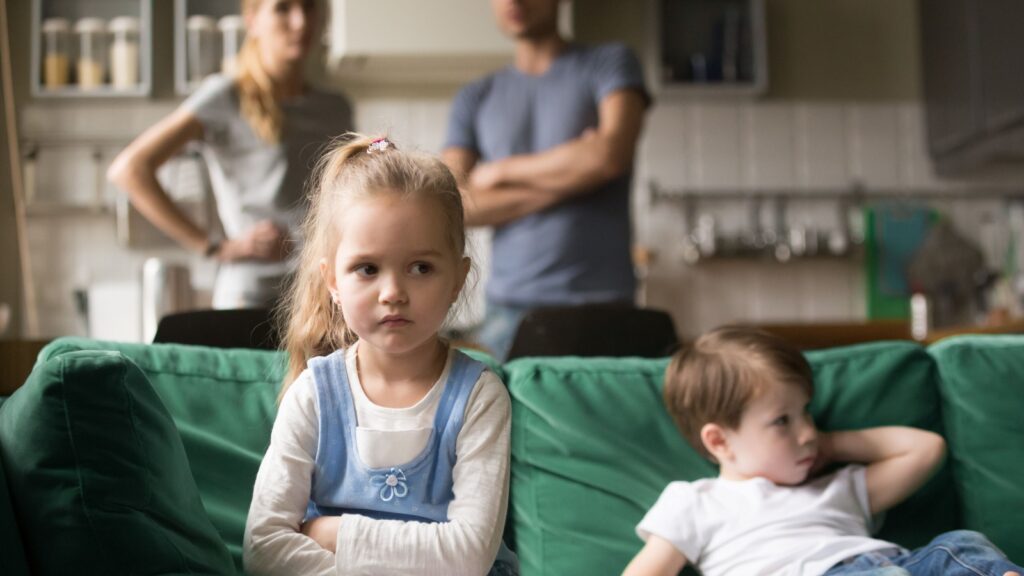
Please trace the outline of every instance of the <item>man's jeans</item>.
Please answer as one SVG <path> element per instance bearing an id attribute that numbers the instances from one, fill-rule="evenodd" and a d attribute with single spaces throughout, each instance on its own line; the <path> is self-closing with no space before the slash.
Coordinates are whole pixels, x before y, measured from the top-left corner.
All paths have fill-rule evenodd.
<path id="1" fill-rule="evenodd" d="M 966 530 L 960 530 L 940 534 L 926 546 L 913 551 L 897 548 L 865 553 L 854 557 L 834 566 L 826 572 L 825 576 L 1000 576 L 1009 571 L 1016 571 L 1024 574 L 1024 569 L 1010 562 L 1005 555 L 980 533 Z"/>
<path id="2" fill-rule="evenodd" d="M 494 358 L 500 361 L 505 361 L 510 350 L 521 319 L 533 308 L 524 306 L 504 305 L 487 301 L 484 320 L 474 335 L 474 340 L 486 348 Z"/>

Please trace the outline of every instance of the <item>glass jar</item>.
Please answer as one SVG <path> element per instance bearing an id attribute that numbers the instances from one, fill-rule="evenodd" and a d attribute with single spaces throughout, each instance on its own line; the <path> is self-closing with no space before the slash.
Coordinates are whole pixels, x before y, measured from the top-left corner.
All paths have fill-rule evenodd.
<path id="1" fill-rule="evenodd" d="M 62 18 L 50 18 L 43 21 L 41 28 L 42 32 L 43 74 L 43 86 L 49 90 L 66 86 L 70 81 L 71 41 L 71 26 L 69 20 Z"/>
<path id="2" fill-rule="evenodd" d="M 211 16 L 199 15 L 193 15 L 187 19 L 187 47 L 188 81 L 192 83 L 197 83 L 218 70 L 220 62 L 220 44 L 215 20 Z"/>
<path id="3" fill-rule="evenodd" d="M 105 83 L 106 65 L 106 52 L 107 34 L 105 21 L 99 18 L 88 17 L 78 20 L 75 25 L 75 32 L 78 39 L 77 82 L 80 89 L 89 90 L 98 88 Z"/>
<path id="4" fill-rule="evenodd" d="M 221 72 L 226 75 L 233 76 L 236 72 L 237 57 L 245 37 L 244 19 L 238 15 L 229 15 L 221 18 L 218 22 L 218 27 L 222 36 L 222 47 Z"/>
<path id="5" fill-rule="evenodd" d="M 111 83 L 115 89 L 124 90 L 133 89 L 138 86 L 140 74 L 139 43 L 139 19 L 131 16 L 121 16 L 111 20 L 108 29 L 111 35 L 110 53 Z"/>

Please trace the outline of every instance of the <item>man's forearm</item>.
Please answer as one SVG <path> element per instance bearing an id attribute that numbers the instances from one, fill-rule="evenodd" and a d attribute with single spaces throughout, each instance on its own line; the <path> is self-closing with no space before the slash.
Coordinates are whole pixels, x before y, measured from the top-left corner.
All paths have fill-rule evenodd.
<path id="1" fill-rule="evenodd" d="M 557 203 L 558 199 L 550 195 L 540 194 L 537 190 L 521 186 L 507 186 L 498 188 L 472 189 L 465 186 L 462 190 L 466 226 L 499 226 L 522 217 L 545 209 Z"/>

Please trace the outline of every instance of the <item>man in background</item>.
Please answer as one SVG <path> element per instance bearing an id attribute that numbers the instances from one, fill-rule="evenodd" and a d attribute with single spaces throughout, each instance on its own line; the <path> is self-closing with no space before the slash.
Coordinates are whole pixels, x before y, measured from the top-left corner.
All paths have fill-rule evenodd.
<path id="1" fill-rule="evenodd" d="M 494 226 L 491 276 L 486 289 L 486 317 L 475 339 L 499 358 L 505 359 L 521 317 L 536 307 L 633 301 L 635 284 L 631 259 L 630 191 L 633 159 L 649 99 L 636 56 L 621 43 L 586 47 L 568 43 L 558 32 L 558 0 L 491 0 L 496 19 L 503 32 L 515 41 L 515 64 L 464 87 L 453 102 L 443 158 L 461 182 L 468 226 Z"/>

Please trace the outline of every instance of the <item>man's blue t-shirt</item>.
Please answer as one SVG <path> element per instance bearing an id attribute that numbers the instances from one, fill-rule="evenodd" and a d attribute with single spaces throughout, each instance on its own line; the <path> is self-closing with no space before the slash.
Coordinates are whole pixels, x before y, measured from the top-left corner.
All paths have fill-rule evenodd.
<path id="1" fill-rule="evenodd" d="M 486 291 L 489 302 L 523 306 L 559 305 L 633 300 L 635 284 L 630 250 L 631 240 L 629 194 L 632 176 L 630 172 L 587 193 L 496 228 L 493 235 L 492 275 Z M 628 48 L 618 43 L 591 47 L 569 46 L 542 75 L 527 75 L 510 66 L 463 88 L 454 101 L 445 145 L 475 151 L 483 162 L 499 160 L 509 156 L 540 152 L 579 137 L 587 128 L 597 128 L 600 102 L 616 90 L 635 89 L 648 99 L 639 62 Z"/>

